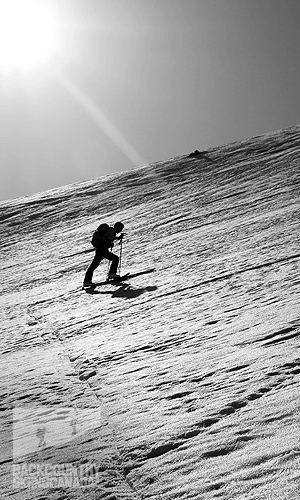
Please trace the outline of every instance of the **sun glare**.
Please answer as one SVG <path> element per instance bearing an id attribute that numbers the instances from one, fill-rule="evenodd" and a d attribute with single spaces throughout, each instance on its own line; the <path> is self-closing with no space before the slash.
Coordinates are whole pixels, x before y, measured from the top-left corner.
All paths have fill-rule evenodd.
<path id="1" fill-rule="evenodd" d="M 48 62 L 55 52 L 57 48 L 58 34 L 58 28 L 54 14 L 49 3 L 44 0 L 0 0 L 0 69 L 28 69 L 34 67 L 43 62 Z"/>

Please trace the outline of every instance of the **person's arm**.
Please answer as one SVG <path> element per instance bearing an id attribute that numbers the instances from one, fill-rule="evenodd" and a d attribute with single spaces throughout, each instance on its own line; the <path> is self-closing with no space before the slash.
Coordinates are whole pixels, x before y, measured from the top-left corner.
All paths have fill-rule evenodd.
<path id="1" fill-rule="evenodd" d="M 113 247 L 113 242 L 115 238 L 115 233 L 113 228 L 109 227 L 106 233 L 106 238 L 108 243 L 108 247 L 111 248 Z"/>

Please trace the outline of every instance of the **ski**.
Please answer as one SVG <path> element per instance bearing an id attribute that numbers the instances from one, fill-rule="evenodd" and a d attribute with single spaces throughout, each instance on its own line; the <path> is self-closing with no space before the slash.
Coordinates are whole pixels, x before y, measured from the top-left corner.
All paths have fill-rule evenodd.
<path id="1" fill-rule="evenodd" d="M 111 278 L 111 279 L 109 278 L 107 279 L 107 283 L 117 283 L 125 280 L 129 278 L 130 277 L 130 273 L 128 273 L 126 274 L 121 276 L 117 278 Z"/>
<path id="2" fill-rule="evenodd" d="M 89 284 L 84 284 L 83 282 L 82 289 L 82 290 L 91 289 L 96 288 L 94 287 L 102 286 L 108 284 L 116 284 L 127 279 L 129 277 L 130 273 L 128 273 L 126 274 L 119 277 L 120 278 L 108 279 L 106 280 L 101 282 L 97 282 Z"/>
<path id="3" fill-rule="evenodd" d="M 146 274 L 152 273 L 152 272 L 156 269 L 153 268 L 149 269 L 134 273 L 127 273 L 123 275 L 118 278 L 112 279 L 108 279 L 105 281 L 92 283 L 88 285 L 83 284 L 82 289 L 83 290 L 90 290 L 95 288 L 99 286 L 103 286 L 109 284 L 116 285 L 123 281 L 140 276 Z"/>

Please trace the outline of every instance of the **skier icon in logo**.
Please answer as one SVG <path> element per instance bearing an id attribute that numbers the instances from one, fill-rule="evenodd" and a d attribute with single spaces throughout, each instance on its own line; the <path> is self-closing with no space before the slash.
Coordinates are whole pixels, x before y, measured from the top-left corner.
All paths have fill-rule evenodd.
<path id="1" fill-rule="evenodd" d="M 46 427 L 42 427 L 37 429 L 36 436 L 39 440 L 38 448 L 42 448 L 46 447 L 45 435 L 46 431 Z"/>
<path id="2" fill-rule="evenodd" d="M 72 420 L 71 420 L 70 424 L 72 428 L 72 435 L 76 435 L 77 433 L 76 427 L 77 423 L 77 421 L 78 420 L 74 419 Z"/>

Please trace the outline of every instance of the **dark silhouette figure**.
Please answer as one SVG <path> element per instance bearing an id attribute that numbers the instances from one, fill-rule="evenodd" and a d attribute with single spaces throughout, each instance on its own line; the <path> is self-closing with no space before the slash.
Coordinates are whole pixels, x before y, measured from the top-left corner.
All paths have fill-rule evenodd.
<path id="1" fill-rule="evenodd" d="M 84 286 L 89 286 L 93 285 L 92 280 L 94 270 L 98 267 L 100 263 L 103 258 L 108 259 L 111 263 L 108 279 L 115 279 L 119 277 L 116 273 L 118 268 L 119 261 L 119 257 L 108 250 L 113 247 L 114 240 L 120 240 L 123 238 L 123 234 L 116 236 L 123 230 L 124 226 L 122 222 L 116 222 L 112 228 L 106 224 L 101 224 L 98 228 L 93 235 L 92 243 L 96 250 L 94 258 L 87 271 L 85 275 L 84 282 Z"/>

